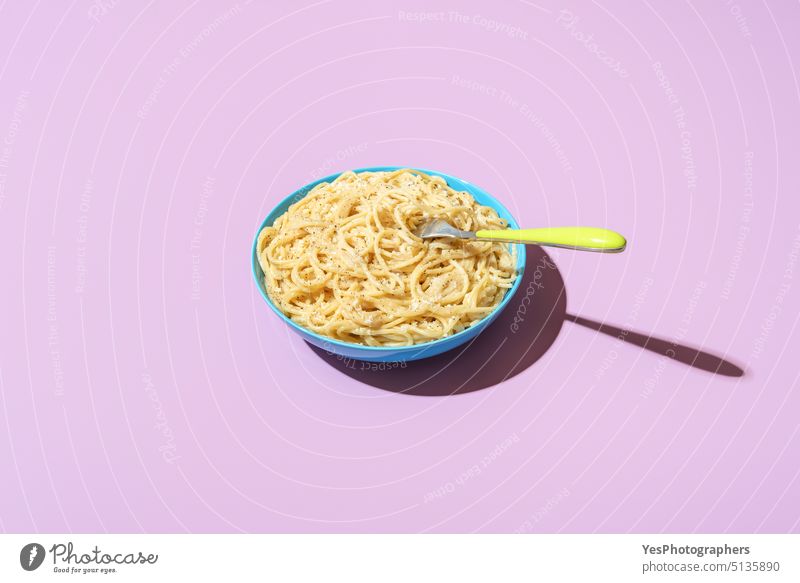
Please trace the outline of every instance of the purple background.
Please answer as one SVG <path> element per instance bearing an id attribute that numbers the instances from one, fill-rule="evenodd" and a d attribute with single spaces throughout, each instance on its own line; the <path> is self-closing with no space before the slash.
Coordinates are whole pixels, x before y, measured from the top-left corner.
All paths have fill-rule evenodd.
<path id="1" fill-rule="evenodd" d="M 7 531 L 246 531 L 797 532 L 800 513 L 797 352 L 800 153 L 800 7 L 794 2 L 689 3 L 373 2 L 262 3 L 83 1 L 67 3 L 7 2 L 0 11 L 0 237 L 3 250 L 0 374 L 0 529 Z M 740 379 L 707 373 L 568 322 L 538 361 L 496 386 L 450 397 L 412 396 L 371 386 L 404 378 L 405 370 L 372 373 L 372 385 L 342 373 L 285 328 L 258 296 L 250 271 L 250 246 L 257 227 L 274 203 L 317 176 L 352 167 L 403 164 L 439 169 L 481 185 L 501 199 L 524 225 L 604 224 L 628 235 L 630 249 L 620 256 L 552 252 L 566 287 L 568 312 L 706 349 L 746 369 Z M 501 354 L 530 341 L 499 323 L 493 334 L 507 341 L 496 355 L 486 351 L 487 370 L 502 370 Z"/>

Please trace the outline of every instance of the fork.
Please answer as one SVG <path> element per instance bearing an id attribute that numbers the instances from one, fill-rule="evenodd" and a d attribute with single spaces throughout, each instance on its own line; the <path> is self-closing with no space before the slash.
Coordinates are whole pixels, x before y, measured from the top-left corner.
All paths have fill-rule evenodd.
<path id="1" fill-rule="evenodd" d="M 457 229 L 443 219 L 431 219 L 419 225 L 415 230 L 415 234 L 422 239 L 441 238 L 454 238 L 484 241 L 530 244 L 604 253 L 620 253 L 626 248 L 626 239 L 620 234 L 609 229 L 592 227 L 553 227 L 545 228 L 466 231 Z"/>

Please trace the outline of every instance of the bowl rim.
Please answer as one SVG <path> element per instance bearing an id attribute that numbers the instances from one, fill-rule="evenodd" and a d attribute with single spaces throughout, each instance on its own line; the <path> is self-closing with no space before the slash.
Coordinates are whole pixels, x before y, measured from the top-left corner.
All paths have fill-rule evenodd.
<path id="1" fill-rule="evenodd" d="M 277 208 L 281 207 L 287 202 L 297 197 L 298 193 L 304 192 L 298 201 L 307 195 L 314 187 L 324 182 L 330 182 L 346 172 L 389 172 L 404 168 L 442 177 L 447 181 L 451 179 L 458 181 L 480 192 L 492 200 L 494 204 L 505 213 L 510 227 L 516 229 L 520 228 L 514 216 L 500 200 L 481 187 L 463 179 L 443 172 L 410 166 L 375 166 L 342 171 L 314 180 L 294 191 L 274 205 L 259 226 L 254 237 L 251 254 L 251 270 L 259 292 L 268 305 L 284 322 L 297 331 L 315 338 L 324 346 L 336 346 L 350 350 L 356 349 L 374 353 L 389 352 L 395 353 L 421 349 L 425 350 L 441 344 L 453 342 L 461 337 L 465 337 L 483 322 L 487 324 L 505 308 L 520 287 L 526 265 L 526 253 L 523 244 L 514 244 L 517 252 L 516 266 L 517 276 L 514 283 L 497 306 L 474 325 L 451 335 L 427 342 L 403 346 L 370 346 L 338 340 L 317 333 L 297 323 L 282 312 L 270 299 L 263 282 L 259 277 L 258 272 L 261 268 L 258 261 L 257 248 L 259 235 Z M 277 218 L 273 216 L 272 223 Z"/>

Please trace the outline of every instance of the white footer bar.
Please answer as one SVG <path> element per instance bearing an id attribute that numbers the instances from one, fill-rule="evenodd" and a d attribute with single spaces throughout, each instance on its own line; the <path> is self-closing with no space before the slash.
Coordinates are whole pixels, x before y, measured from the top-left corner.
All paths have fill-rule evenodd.
<path id="1" fill-rule="evenodd" d="M 480 583 L 536 581 L 559 582 L 627 581 L 684 582 L 701 581 L 769 583 L 800 581 L 800 535 L 104 535 L 7 535 L 0 535 L 0 581 L 106 581 L 120 583 L 130 581 L 182 581 L 224 579 L 231 582 L 260 581 L 301 582 L 437 582 Z"/>

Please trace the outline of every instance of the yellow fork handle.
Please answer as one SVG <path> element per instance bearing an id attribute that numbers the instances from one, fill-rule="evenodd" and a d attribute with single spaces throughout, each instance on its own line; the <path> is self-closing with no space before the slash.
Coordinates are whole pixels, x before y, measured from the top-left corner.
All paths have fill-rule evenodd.
<path id="1" fill-rule="evenodd" d="M 613 253 L 624 251 L 626 244 L 626 239 L 620 234 L 609 229 L 590 227 L 553 227 L 549 228 L 523 229 L 489 230 L 481 230 L 476 232 L 477 239 L 514 243 L 532 244 L 589 251 Z"/>

